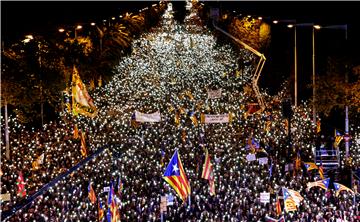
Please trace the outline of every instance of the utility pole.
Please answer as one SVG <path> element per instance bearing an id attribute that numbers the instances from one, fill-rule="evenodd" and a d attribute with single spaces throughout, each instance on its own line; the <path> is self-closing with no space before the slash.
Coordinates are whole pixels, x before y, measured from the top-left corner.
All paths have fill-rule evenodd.
<path id="1" fill-rule="evenodd" d="M 346 97 L 345 104 L 346 102 L 345 111 L 345 140 L 346 155 L 346 159 L 350 158 L 349 157 L 349 126 L 348 109 L 348 95 L 347 86 L 346 87 Z M 345 80 L 346 86 L 348 82 L 348 68 L 346 64 L 345 67 Z M 345 44 L 347 45 L 347 24 L 345 27 L 345 40 L 346 40 Z"/>

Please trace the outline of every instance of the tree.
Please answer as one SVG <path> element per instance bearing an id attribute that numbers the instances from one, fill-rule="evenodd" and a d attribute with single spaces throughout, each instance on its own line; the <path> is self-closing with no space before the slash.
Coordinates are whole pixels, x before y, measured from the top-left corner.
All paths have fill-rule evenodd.
<path id="1" fill-rule="evenodd" d="M 357 68 L 350 60 L 346 60 L 332 57 L 328 59 L 327 66 L 327 70 L 325 75 L 317 77 L 316 84 L 317 95 L 316 102 L 316 110 L 328 116 L 332 110 L 336 110 L 341 109 L 342 111 L 347 104 L 350 109 L 350 115 L 360 111 L 360 73 Z M 348 73 L 349 79 L 348 83 L 346 83 L 345 76 L 346 72 Z"/>

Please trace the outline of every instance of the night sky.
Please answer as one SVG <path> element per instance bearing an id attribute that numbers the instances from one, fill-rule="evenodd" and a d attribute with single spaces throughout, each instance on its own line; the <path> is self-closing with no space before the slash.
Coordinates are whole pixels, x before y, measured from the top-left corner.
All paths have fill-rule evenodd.
<path id="1" fill-rule="evenodd" d="M 358 14 L 358 2 L 329 2 L 321 1 L 317 2 L 303 1 L 294 2 L 290 1 L 285 2 L 281 1 L 274 2 L 268 1 L 229 1 L 225 2 L 219 1 L 204 1 L 207 5 L 218 7 L 222 10 L 235 10 L 236 14 L 261 16 L 269 20 L 276 19 L 296 19 L 298 23 L 306 23 L 311 22 L 322 25 L 331 25 L 348 24 L 348 40 L 345 42 L 345 32 L 341 30 L 322 30 L 316 33 L 316 53 L 317 73 L 324 72 L 327 56 L 334 54 L 344 54 L 358 56 L 360 47 L 359 25 L 360 21 Z M 59 27 L 72 26 L 83 23 L 98 22 L 112 17 L 116 17 L 125 12 L 137 12 L 141 9 L 157 2 L 155 1 L 77 1 L 34 1 L 30 2 L 20 1 L 1 1 L 1 14 L 2 19 L 1 32 L 2 39 L 6 45 L 10 42 L 23 38 L 27 34 L 36 33 L 47 34 L 51 33 L 56 34 Z M 260 82 L 260 86 L 272 89 L 274 94 L 278 89 L 280 83 L 289 77 L 293 66 L 293 32 L 284 25 L 272 25 L 271 45 L 264 54 L 267 58 Z M 300 99 L 306 99 L 311 93 L 311 89 L 307 89 L 306 85 L 311 83 L 312 53 L 312 28 L 298 28 L 298 60 L 299 92 Z M 185 3 L 177 1 L 174 4 L 174 10 L 182 15 L 185 10 Z"/>

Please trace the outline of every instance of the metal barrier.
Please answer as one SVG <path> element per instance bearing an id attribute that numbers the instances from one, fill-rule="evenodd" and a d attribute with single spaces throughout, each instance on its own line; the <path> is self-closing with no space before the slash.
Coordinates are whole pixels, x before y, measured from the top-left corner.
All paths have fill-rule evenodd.
<path id="1" fill-rule="evenodd" d="M 89 162 L 91 160 L 95 158 L 100 154 L 107 148 L 108 148 L 108 145 L 104 145 L 104 146 L 100 148 L 95 152 L 91 155 L 87 157 L 74 166 L 72 167 L 67 171 L 62 174 L 61 174 L 51 181 L 45 185 L 34 194 L 26 199 L 24 203 L 16 205 L 12 210 L 2 212 L 2 217 L 5 218 L 4 221 L 9 218 L 13 216 L 16 212 L 22 209 L 32 203 L 35 199 L 41 195 L 58 182 L 63 179 L 69 175 L 73 172 L 77 170 L 85 164 Z"/>

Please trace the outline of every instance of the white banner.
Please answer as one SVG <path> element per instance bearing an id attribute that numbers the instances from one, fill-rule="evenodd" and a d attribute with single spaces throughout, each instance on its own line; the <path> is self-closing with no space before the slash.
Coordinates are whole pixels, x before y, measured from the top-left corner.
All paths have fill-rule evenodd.
<path id="1" fill-rule="evenodd" d="M 268 158 L 266 157 L 262 157 L 264 158 L 259 158 L 258 161 L 260 165 L 264 165 L 268 163 Z"/>
<path id="2" fill-rule="evenodd" d="M 216 90 L 208 90 L 208 98 L 210 99 L 214 99 L 221 98 L 222 94 L 222 90 L 220 89 Z"/>
<path id="3" fill-rule="evenodd" d="M 210 115 L 205 114 L 205 123 L 228 123 L 229 121 L 229 115 L 228 113 L 226 114 Z"/>
<path id="4" fill-rule="evenodd" d="M 264 193 L 260 193 L 260 202 L 262 203 L 266 203 L 264 204 L 269 203 L 270 203 L 270 193 L 268 192 L 262 192 Z"/>
<path id="5" fill-rule="evenodd" d="M 167 206 L 171 206 L 174 205 L 174 196 L 170 194 L 168 194 L 167 197 Z"/>
<path id="6" fill-rule="evenodd" d="M 161 196 L 160 209 L 161 214 L 163 212 L 167 212 L 167 200 L 166 196 Z"/>
<path id="7" fill-rule="evenodd" d="M 150 113 L 152 114 L 147 114 L 136 111 L 135 112 L 135 117 L 137 122 L 160 122 L 161 120 L 160 112 Z"/>
<path id="8" fill-rule="evenodd" d="M 105 187 L 103 188 L 103 192 L 109 192 L 110 190 L 110 186 Z"/>
<path id="9" fill-rule="evenodd" d="M 256 155 L 254 154 L 248 154 L 246 157 L 246 158 L 248 162 L 255 161 L 256 159 Z"/>

